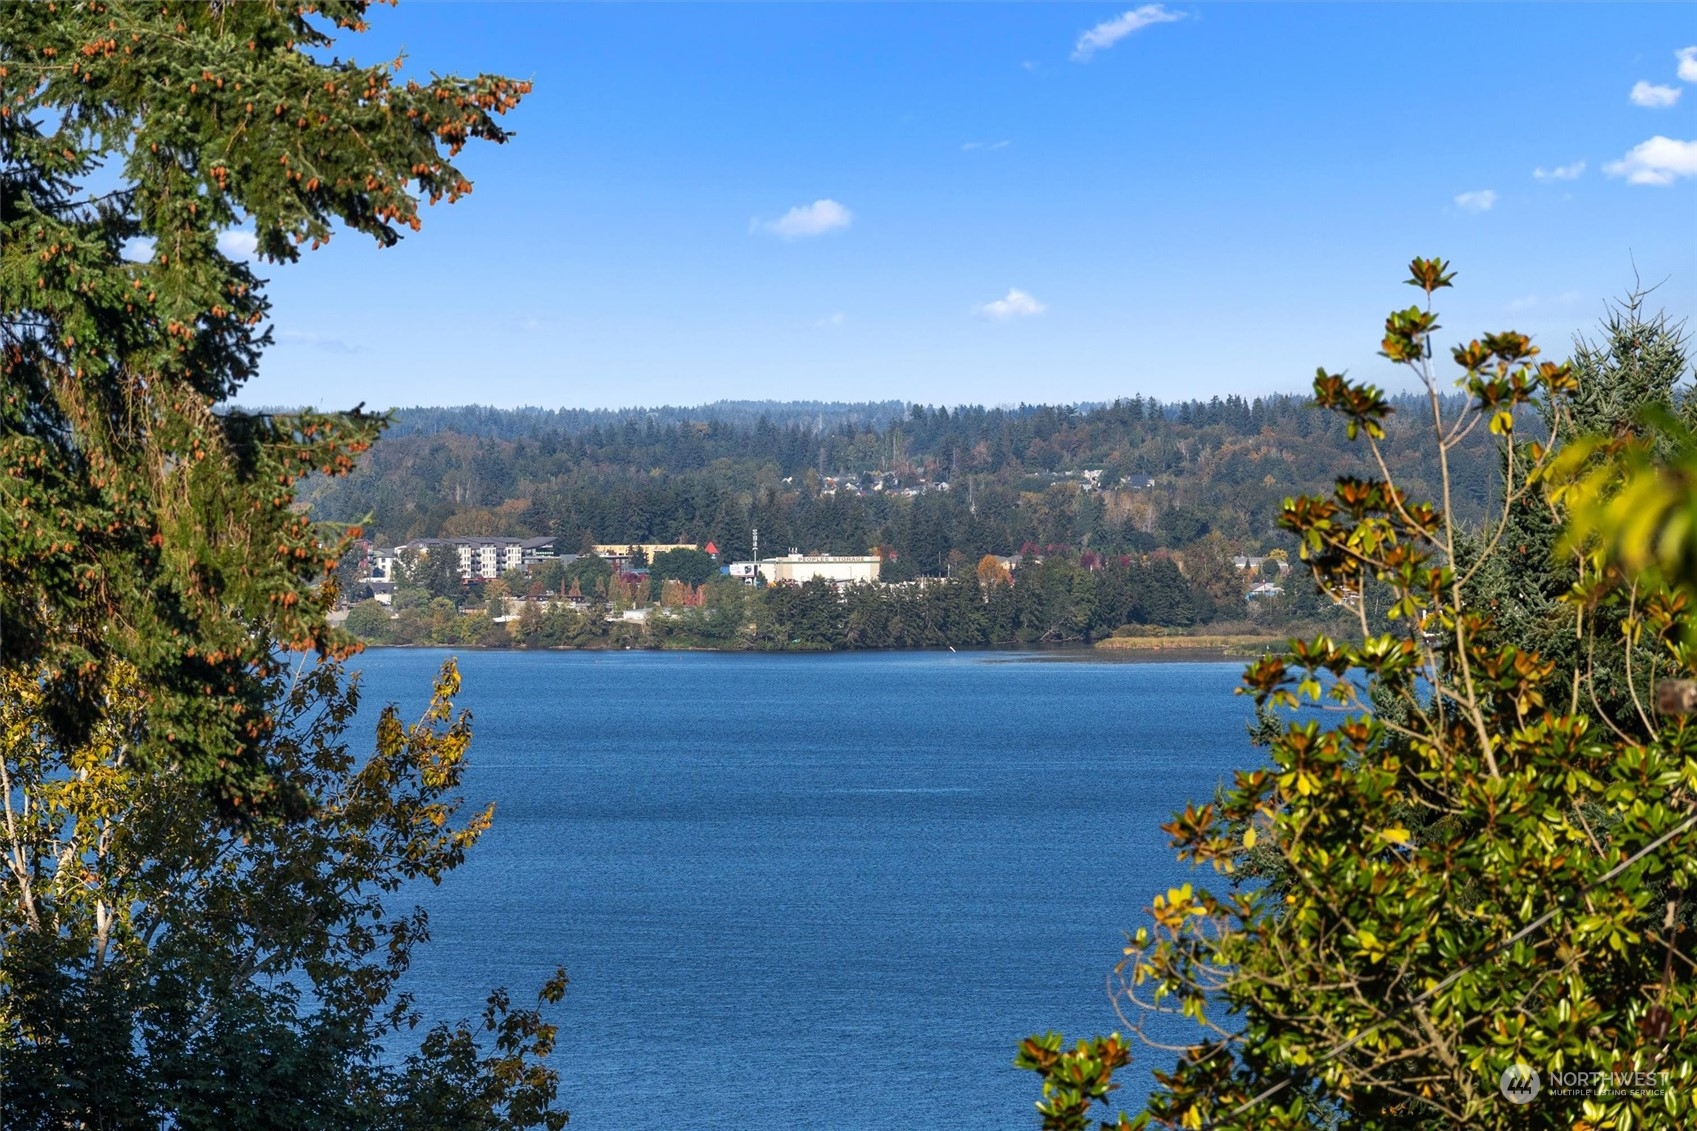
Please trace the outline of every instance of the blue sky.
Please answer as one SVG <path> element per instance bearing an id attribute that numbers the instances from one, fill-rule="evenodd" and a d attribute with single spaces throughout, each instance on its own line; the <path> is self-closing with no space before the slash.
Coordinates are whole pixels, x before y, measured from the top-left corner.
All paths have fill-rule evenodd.
<path id="1" fill-rule="evenodd" d="M 1517 327 L 1559 355 L 1639 273 L 1673 315 L 1697 312 L 1697 50 L 1697 21 L 1687 5 L 1013 5 L 604 5 L 402 3 L 338 50 L 366 62 L 407 52 L 406 73 L 491 71 L 533 79 L 537 89 L 509 119 L 519 136 L 463 155 L 477 191 L 426 213 L 423 232 L 384 252 L 348 233 L 294 266 L 267 265 L 278 340 L 243 402 L 329 406 L 471 403 L 606 407 L 748 398 L 1014 403 L 1305 391 L 1317 365 L 1397 383 L 1375 351 L 1385 311 L 1416 296 L 1399 282 L 1411 255 L 1444 255 L 1459 269 L 1458 289 L 1442 295 L 1446 337 Z"/>

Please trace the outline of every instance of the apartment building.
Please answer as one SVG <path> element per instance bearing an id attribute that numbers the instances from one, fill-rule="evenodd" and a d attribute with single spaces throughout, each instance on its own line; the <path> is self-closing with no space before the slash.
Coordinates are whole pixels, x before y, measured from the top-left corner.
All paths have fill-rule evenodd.
<path id="1" fill-rule="evenodd" d="M 372 567 L 371 580 L 399 582 L 399 564 L 402 554 L 408 549 L 427 556 L 433 553 L 454 553 L 461 579 L 469 581 L 495 579 L 510 571 L 528 572 L 540 562 L 555 556 L 555 538 L 545 537 L 524 539 L 491 536 L 415 540 L 392 550 L 376 551 L 371 556 Z"/>

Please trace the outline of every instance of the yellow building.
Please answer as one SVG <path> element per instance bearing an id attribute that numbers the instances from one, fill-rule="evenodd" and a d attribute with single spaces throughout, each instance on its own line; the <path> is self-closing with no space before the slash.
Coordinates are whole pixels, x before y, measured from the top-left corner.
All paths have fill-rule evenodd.
<path id="1" fill-rule="evenodd" d="M 593 547 L 596 554 L 601 557 L 618 559 L 627 562 L 639 548 L 646 558 L 651 561 L 657 554 L 675 550 L 694 550 L 699 548 L 693 544 L 625 543 L 627 544 L 597 544 Z"/>

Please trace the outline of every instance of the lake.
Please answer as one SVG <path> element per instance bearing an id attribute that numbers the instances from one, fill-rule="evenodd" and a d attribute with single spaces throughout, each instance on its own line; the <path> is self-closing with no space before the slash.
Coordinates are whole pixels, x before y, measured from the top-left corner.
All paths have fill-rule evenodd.
<path id="1" fill-rule="evenodd" d="M 488 986 L 506 984 L 522 1002 L 557 964 L 570 973 L 555 1061 L 574 1129 L 1036 1128 L 1037 1077 L 1010 1067 L 1019 1038 L 1054 1027 L 1072 1038 L 1119 1029 L 1103 983 L 1153 894 L 1198 875 L 1175 862 L 1159 825 L 1188 799 L 1206 800 L 1231 771 L 1260 760 L 1244 735 L 1251 704 L 1235 695 L 1239 663 L 1066 662 L 1028 654 L 877 653 L 813 655 L 473 652 L 459 656 L 475 736 L 467 799 L 497 802 L 495 825 L 445 884 L 407 892 L 429 910 L 434 941 L 422 949 L 407 986 L 433 1018 L 475 1013 Z M 361 655 L 367 720 L 388 700 L 415 720 L 446 651 L 376 650 Z M 1170 1055 L 1141 1050 L 1126 1083 L 1132 1095 Z"/>

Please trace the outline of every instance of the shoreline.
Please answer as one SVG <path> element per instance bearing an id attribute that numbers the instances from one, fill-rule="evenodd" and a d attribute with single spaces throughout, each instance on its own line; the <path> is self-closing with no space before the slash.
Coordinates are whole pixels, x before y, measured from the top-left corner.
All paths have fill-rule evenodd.
<path id="1" fill-rule="evenodd" d="M 1234 652 L 1235 646 L 1284 644 L 1285 638 L 1166 637 L 1162 638 L 1138 638 L 1137 644 L 1109 644 L 1109 640 L 1040 646 L 992 645 L 885 648 L 806 648 L 786 649 L 620 646 L 596 647 L 547 646 L 538 647 L 438 644 L 434 643 L 386 644 L 361 642 L 361 651 L 408 650 L 557 654 L 562 653 L 624 653 L 741 655 L 750 656 L 824 656 L 927 653 L 969 655 L 1004 655 L 997 663 L 1046 662 L 1157 663 L 1240 663 L 1260 655 L 1266 647 Z"/>

